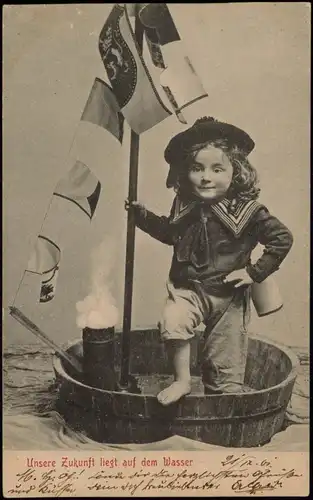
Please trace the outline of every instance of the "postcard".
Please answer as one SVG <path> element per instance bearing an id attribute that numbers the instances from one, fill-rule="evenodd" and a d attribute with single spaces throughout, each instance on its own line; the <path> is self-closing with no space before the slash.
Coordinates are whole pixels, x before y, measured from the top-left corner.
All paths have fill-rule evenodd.
<path id="1" fill-rule="evenodd" d="M 250 2 L 222 4 L 67 4 L 5 5 L 3 9 L 3 191 L 4 195 L 3 368 L 4 379 L 3 418 L 3 490 L 5 498 L 64 497 L 305 496 L 309 494 L 309 375 L 310 85 L 310 5 L 304 2 Z"/>

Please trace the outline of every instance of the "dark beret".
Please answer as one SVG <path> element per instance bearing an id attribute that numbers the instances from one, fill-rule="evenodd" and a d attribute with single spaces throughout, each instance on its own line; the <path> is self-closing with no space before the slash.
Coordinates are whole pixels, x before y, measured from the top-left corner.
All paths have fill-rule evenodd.
<path id="1" fill-rule="evenodd" d="M 176 173 L 173 170 L 173 165 L 176 165 L 186 158 L 192 146 L 214 140 L 221 139 L 225 140 L 230 148 L 236 146 L 247 156 L 253 150 L 255 143 L 248 134 L 239 128 L 233 125 L 219 121 L 211 117 L 204 117 L 199 119 L 189 128 L 173 137 L 168 144 L 165 150 L 164 155 L 166 162 L 172 166 L 167 180 L 167 187 L 172 187 L 175 182 Z"/>

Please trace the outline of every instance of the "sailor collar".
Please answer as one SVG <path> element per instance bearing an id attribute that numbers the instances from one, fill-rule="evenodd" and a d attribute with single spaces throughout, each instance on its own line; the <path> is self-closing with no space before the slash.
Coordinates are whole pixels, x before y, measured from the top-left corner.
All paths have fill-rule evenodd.
<path id="1" fill-rule="evenodd" d="M 231 207 L 231 201 L 226 198 L 215 204 L 211 205 L 211 210 L 225 227 L 229 229 L 236 238 L 239 238 L 244 230 L 247 226 L 254 215 L 263 206 L 255 200 L 245 201 L 237 201 L 235 208 Z M 197 206 L 199 206 L 199 201 L 193 200 L 184 201 L 180 197 L 176 196 L 174 201 L 173 212 L 170 221 L 173 225 L 179 222 Z"/>

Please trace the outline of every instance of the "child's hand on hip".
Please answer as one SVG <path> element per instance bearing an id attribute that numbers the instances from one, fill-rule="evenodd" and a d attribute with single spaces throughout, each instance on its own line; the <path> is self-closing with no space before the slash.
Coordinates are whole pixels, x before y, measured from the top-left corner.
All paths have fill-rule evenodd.
<path id="1" fill-rule="evenodd" d="M 240 269 L 234 271 L 227 275 L 224 279 L 224 283 L 234 282 L 234 281 L 238 282 L 234 285 L 234 288 L 238 288 L 242 286 L 247 286 L 253 283 L 253 281 L 245 269 Z"/>

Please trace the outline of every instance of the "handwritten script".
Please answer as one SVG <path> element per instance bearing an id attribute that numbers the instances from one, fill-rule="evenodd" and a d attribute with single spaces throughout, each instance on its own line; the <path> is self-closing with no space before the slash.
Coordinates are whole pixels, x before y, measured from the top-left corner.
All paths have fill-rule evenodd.
<path id="1" fill-rule="evenodd" d="M 174 494 L 195 495 L 202 492 L 201 496 L 207 492 L 207 496 L 218 494 L 246 495 L 267 494 L 277 490 L 287 490 L 291 484 L 294 490 L 294 482 L 299 480 L 303 475 L 294 467 L 286 468 L 279 466 L 279 456 L 268 459 L 258 459 L 257 455 L 248 454 L 230 455 L 221 460 L 214 461 L 214 452 L 208 456 L 208 467 L 166 467 L 158 465 L 144 467 L 128 468 L 116 462 L 116 468 L 95 466 L 86 468 L 72 467 L 63 468 L 55 467 L 44 470 L 34 467 L 24 468 L 12 476 L 10 487 L 7 491 L 7 496 L 21 497 L 34 496 L 49 496 L 53 497 L 82 495 L 89 496 L 108 496 L 112 495 L 135 496 L 147 496 L 158 493 L 165 496 Z"/>

